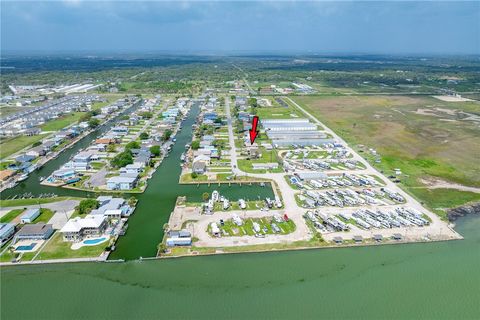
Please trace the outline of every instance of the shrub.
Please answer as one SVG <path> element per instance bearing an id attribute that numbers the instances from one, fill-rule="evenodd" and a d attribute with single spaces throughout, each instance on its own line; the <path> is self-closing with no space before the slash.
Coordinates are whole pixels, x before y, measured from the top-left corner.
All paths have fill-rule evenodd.
<path id="1" fill-rule="evenodd" d="M 153 156 L 157 157 L 160 156 L 161 152 L 160 150 L 160 146 L 156 145 L 150 147 L 150 152 L 151 152 Z"/>
<path id="2" fill-rule="evenodd" d="M 76 208 L 79 214 L 81 215 L 85 215 L 89 213 L 94 209 L 96 209 L 99 207 L 99 203 L 97 200 L 93 199 L 84 199 L 86 200 L 81 200 L 79 204 Z"/>
<path id="3" fill-rule="evenodd" d="M 111 163 L 112 167 L 116 168 L 120 168 L 133 163 L 133 157 L 131 152 L 129 149 L 122 152 L 120 153 L 113 158 L 110 163 Z"/>

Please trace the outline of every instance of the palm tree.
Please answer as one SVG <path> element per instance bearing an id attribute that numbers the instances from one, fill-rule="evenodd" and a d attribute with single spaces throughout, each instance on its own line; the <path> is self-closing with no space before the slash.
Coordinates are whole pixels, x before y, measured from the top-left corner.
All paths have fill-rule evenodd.
<path id="1" fill-rule="evenodd" d="M 203 200 L 206 201 L 209 199 L 209 193 L 208 192 L 204 192 L 202 195 Z"/>

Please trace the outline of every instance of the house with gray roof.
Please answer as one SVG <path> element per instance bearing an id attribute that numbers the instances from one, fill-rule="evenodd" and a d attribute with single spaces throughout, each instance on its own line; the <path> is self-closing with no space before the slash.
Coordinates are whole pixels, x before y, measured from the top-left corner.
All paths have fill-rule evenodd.
<path id="1" fill-rule="evenodd" d="M 27 224 L 22 227 L 15 235 L 13 242 L 14 243 L 20 240 L 45 240 L 49 238 L 53 234 L 54 230 L 52 224 L 39 223 L 34 224 Z"/>

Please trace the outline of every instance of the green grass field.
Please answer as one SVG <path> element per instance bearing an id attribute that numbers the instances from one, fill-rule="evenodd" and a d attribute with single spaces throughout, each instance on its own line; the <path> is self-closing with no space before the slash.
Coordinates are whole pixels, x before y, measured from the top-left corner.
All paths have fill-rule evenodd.
<path id="1" fill-rule="evenodd" d="M 40 127 L 43 131 L 57 131 L 77 122 L 78 122 L 81 117 L 85 115 L 85 112 L 71 112 L 73 113 L 66 114 L 62 116 L 57 119 L 49 121 L 44 124 Z"/>
<path id="2" fill-rule="evenodd" d="M 3 208 L 8 207 L 25 206 L 32 205 L 49 203 L 62 201 L 65 200 L 81 200 L 84 198 L 72 197 L 55 197 L 51 198 L 34 198 L 24 199 L 4 200 L 0 200 L 0 206 Z"/>
<path id="3" fill-rule="evenodd" d="M 8 223 L 12 221 L 14 219 L 20 214 L 26 210 L 23 209 L 16 209 L 9 211 L 9 212 L 0 218 L 0 223 Z"/>
<path id="4" fill-rule="evenodd" d="M 4 138 L 0 139 L 0 156 L 2 159 L 6 158 L 15 153 L 23 149 L 44 138 L 48 134 L 38 134 L 40 135 L 28 136 L 21 136 L 10 138 Z"/>
<path id="5" fill-rule="evenodd" d="M 191 174 L 189 173 L 181 175 L 180 179 L 180 183 L 193 183 L 199 181 L 197 182 L 207 181 L 207 175 L 199 174 L 196 178 L 192 178 Z"/>
<path id="6" fill-rule="evenodd" d="M 54 213 L 52 210 L 44 208 L 41 208 L 40 210 L 40 214 L 33 222 L 33 223 L 37 223 L 41 222 L 46 223 L 53 217 Z"/>

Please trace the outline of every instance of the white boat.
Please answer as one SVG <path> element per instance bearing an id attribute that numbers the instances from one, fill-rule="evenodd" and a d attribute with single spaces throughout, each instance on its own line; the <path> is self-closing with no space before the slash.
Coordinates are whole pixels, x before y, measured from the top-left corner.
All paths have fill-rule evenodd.
<path id="1" fill-rule="evenodd" d="M 212 193 L 212 199 L 214 202 L 218 202 L 219 200 L 219 192 L 216 190 L 215 189 Z"/>
<path id="2" fill-rule="evenodd" d="M 246 209 L 246 203 L 244 199 L 239 199 L 239 200 L 238 202 L 241 209 Z"/>
<path id="3" fill-rule="evenodd" d="M 28 174 L 23 174 L 16 180 L 19 181 L 23 181 L 27 179 L 28 178 Z"/>

